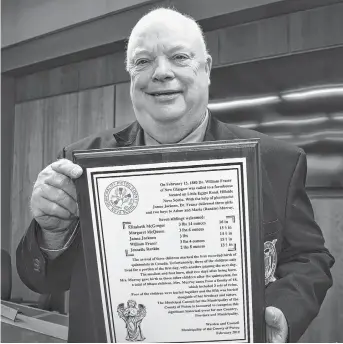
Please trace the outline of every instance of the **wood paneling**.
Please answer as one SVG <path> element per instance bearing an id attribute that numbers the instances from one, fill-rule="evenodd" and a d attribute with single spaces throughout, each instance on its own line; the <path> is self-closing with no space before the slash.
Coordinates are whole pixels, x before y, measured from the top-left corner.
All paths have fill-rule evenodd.
<path id="1" fill-rule="evenodd" d="M 135 116 L 130 96 L 130 83 L 124 83 L 116 85 L 116 91 L 115 114 L 115 126 L 118 127 L 131 123 L 135 120 Z"/>
<path id="2" fill-rule="evenodd" d="M 75 93 L 70 94 L 46 98 L 40 101 L 44 104 L 43 112 L 44 114 L 44 133 L 43 131 L 44 139 L 44 159 L 43 157 L 44 167 L 56 160 L 57 153 L 65 146 L 75 141 L 77 137 L 78 113 L 78 94 Z"/>
<path id="3" fill-rule="evenodd" d="M 76 65 L 79 71 L 79 90 L 82 90 L 90 88 L 123 82 L 129 80 L 129 75 L 125 69 L 125 56 L 124 52 L 122 52 L 104 56 L 89 60 L 86 60 Z"/>
<path id="4" fill-rule="evenodd" d="M 342 3 L 321 7 L 305 11 L 302 11 L 290 14 L 290 48 L 291 52 L 322 48 L 340 44 L 343 44 L 343 3 Z"/>
<path id="5" fill-rule="evenodd" d="M 217 66 L 219 63 L 219 36 L 218 31 L 212 31 L 204 33 L 206 43 L 208 52 L 209 52 L 212 57 L 212 67 L 215 66 Z"/>
<path id="6" fill-rule="evenodd" d="M 13 280 L 12 289 L 12 297 L 22 297 L 27 300 L 37 300 L 39 295 L 22 286 L 24 286 L 19 277 L 16 269 L 15 254 L 17 246 L 29 224 L 31 220 L 29 205 L 33 185 L 39 172 L 43 166 L 43 154 L 44 112 L 44 102 L 39 100 L 18 105 L 15 108 L 14 154 L 13 159 L 12 190 L 11 196 L 12 222 L 12 276 Z"/>
<path id="7" fill-rule="evenodd" d="M 24 101 L 46 97 L 63 93 L 75 92 L 78 88 L 78 64 L 71 64 L 69 65 L 63 66 L 56 68 L 27 75 L 18 79 L 16 83 L 16 102 Z"/>
<path id="8" fill-rule="evenodd" d="M 288 53 L 288 16 L 279 16 L 237 26 L 225 28 L 219 31 L 219 60 L 220 64 L 224 64 L 233 63 L 256 59 L 269 56 L 275 56 Z"/>
<path id="9" fill-rule="evenodd" d="M 343 342 L 343 332 L 342 328 L 343 322 L 343 211 L 343 198 L 320 198 L 314 197 L 311 199 L 315 214 L 315 217 L 323 232 L 324 237 L 326 241 L 326 246 L 334 257 L 336 262 L 331 271 L 334 280 L 333 287 L 329 290 L 323 303 L 319 314 L 316 319 L 312 322 L 310 326 L 301 339 L 301 342 Z"/>
<path id="10" fill-rule="evenodd" d="M 17 78 L 16 83 L 16 103 L 58 95 L 75 92 L 102 86 L 124 82 L 129 80 L 129 75 L 125 70 L 125 52 L 115 53 L 116 54 L 107 55 L 88 60 L 43 71 Z"/>
<path id="11" fill-rule="evenodd" d="M 94 134 L 103 130 L 113 128 L 114 120 L 114 85 L 105 87 L 79 92 L 78 97 L 78 103 L 77 118 L 78 124 L 77 137 L 82 138 L 92 134 Z"/>
<path id="12" fill-rule="evenodd" d="M 11 251 L 11 215 L 10 217 L 11 210 L 10 203 L 7 196 L 11 194 L 11 185 L 12 163 L 13 155 L 14 133 L 14 116 L 15 112 L 14 105 L 15 107 L 14 98 L 15 84 L 13 79 L 2 75 L 1 80 L 1 248 L 6 250 L 9 254 Z"/>
<path id="13" fill-rule="evenodd" d="M 12 246 L 11 253 L 13 264 L 12 268 L 13 282 L 13 288 L 12 297 L 21 297 L 26 300 L 37 300 L 39 295 L 29 290 L 21 281 L 16 271 L 15 256 L 16 249 L 32 218 L 29 208 L 30 199 L 33 185 L 40 171 L 46 166 L 55 160 L 59 151 L 65 146 L 81 138 L 105 129 L 113 127 L 114 115 L 114 86 L 100 88 L 27 102 L 15 105 L 15 114 L 14 154 L 13 163 L 11 204 L 12 214 L 11 226 L 12 230 Z"/>

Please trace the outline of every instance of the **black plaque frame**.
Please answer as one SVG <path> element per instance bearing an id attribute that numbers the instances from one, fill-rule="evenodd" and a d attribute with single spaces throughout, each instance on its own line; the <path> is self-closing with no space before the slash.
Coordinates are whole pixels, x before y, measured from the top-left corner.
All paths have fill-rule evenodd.
<path id="1" fill-rule="evenodd" d="M 262 190 L 259 139 L 242 140 L 207 142 L 196 144 L 183 144 L 148 147 L 130 147 L 77 151 L 73 151 L 73 161 L 81 166 L 84 172 L 80 178 L 75 181 L 80 211 L 80 220 L 81 224 L 84 255 L 86 267 L 88 286 L 90 294 L 93 319 L 97 342 L 107 342 L 103 306 L 100 285 L 94 236 L 87 176 L 86 170 L 89 168 L 162 163 L 164 162 L 193 161 L 232 158 L 246 158 L 248 205 L 250 236 L 251 278 L 251 295 L 254 336 L 250 338 L 250 342 L 266 342 L 264 314 L 265 308 L 264 296 L 265 290 L 264 267 L 262 212 Z M 116 342 L 115 337 L 110 340 Z"/>

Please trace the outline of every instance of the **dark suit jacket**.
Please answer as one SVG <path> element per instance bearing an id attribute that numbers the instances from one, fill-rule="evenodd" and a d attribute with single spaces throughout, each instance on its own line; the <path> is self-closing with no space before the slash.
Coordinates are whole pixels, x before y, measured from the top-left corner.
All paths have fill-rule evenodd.
<path id="1" fill-rule="evenodd" d="M 277 239 L 276 245 L 278 261 L 276 272 L 277 280 L 266 287 L 266 306 L 274 306 L 282 310 L 288 322 L 289 328 L 289 340 L 293 342 L 297 341 L 317 314 L 327 291 L 332 285 L 330 269 L 334 262 L 333 258 L 324 246 L 324 240 L 320 229 L 314 220 L 312 207 L 305 191 L 306 168 L 306 157 L 302 150 L 259 133 L 223 123 L 211 117 L 205 135 L 205 141 L 258 138 L 261 144 L 263 195 L 263 221 L 265 242 Z M 60 256 L 53 260 L 46 259 L 39 248 L 37 241 L 38 224 L 33 220 L 17 249 L 17 267 L 20 277 L 27 286 L 38 293 L 51 293 L 70 289 L 70 316 L 69 341 L 89 342 L 94 341 L 92 315 L 90 309 L 82 242 L 80 230 L 70 247 Z M 64 148 L 62 156 L 71 159 L 72 151 L 78 149 L 91 149 L 143 145 L 143 132 L 140 125 L 136 122 L 121 130 L 112 129 L 95 136 L 89 137 Z"/>

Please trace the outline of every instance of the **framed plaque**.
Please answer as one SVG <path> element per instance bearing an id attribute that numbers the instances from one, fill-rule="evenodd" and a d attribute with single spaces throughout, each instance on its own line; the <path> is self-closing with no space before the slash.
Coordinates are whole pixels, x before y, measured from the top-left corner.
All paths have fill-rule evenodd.
<path id="1" fill-rule="evenodd" d="M 74 161 L 84 169 L 84 173 L 76 182 L 80 212 L 83 245 L 94 323 L 98 342 L 128 342 L 132 341 L 180 343 L 239 342 L 265 342 L 264 301 L 264 262 L 261 214 L 262 213 L 259 140 L 237 140 L 186 144 L 79 151 L 73 153 Z"/>

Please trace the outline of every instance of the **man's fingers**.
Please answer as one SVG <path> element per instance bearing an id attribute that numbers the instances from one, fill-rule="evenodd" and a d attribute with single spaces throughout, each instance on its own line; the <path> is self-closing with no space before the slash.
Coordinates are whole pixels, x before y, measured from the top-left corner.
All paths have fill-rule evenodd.
<path id="1" fill-rule="evenodd" d="M 44 183 L 52 187 L 63 190 L 63 191 L 76 201 L 77 201 L 77 198 L 76 189 L 72 179 L 67 176 L 60 173 L 54 171 L 53 173 L 48 176 L 44 178 Z"/>
<path id="2" fill-rule="evenodd" d="M 42 197 L 54 203 L 56 203 L 66 210 L 70 212 L 71 214 L 76 216 L 78 213 L 78 208 L 76 200 L 63 190 L 47 184 L 40 184 L 33 193 L 40 192 Z"/>
<path id="3" fill-rule="evenodd" d="M 78 165 L 71 162 L 70 160 L 66 159 L 60 159 L 50 165 L 52 169 L 54 171 L 69 177 L 70 178 L 74 179 L 78 178 L 82 175 L 83 171 L 81 167 Z"/>
<path id="4" fill-rule="evenodd" d="M 42 228 L 53 230 L 61 228 L 66 228 L 74 218 L 78 216 L 78 210 L 76 190 L 73 180 L 71 180 L 81 176 L 83 171 L 81 167 L 66 159 L 61 159 L 46 167 L 39 175 L 33 189 L 31 200 L 31 209 L 33 215 Z"/>
<path id="5" fill-rule="evenodd" d="M 59 218 L 59 219 L 68 220 L 72 219 L 75 215 L 71 214 L 71 212 L 62 207 L 58 204 L 51 201 L 42 197 L 39 200 L 39 204 L 35 204 L 34 200 L 33 203 L 31 207 L 32 208 L 33 216 L 37 219 L 42 216 L 46 215 Z"/>
<path id="6" fill-rule="evenodd" d="M 36 221 L 40 224 L 41 228 L 48 230 L 56 231 L 57 230 L 64 230 L 69 227 L 72 221 L 70 220 L 65 220 L 55 217 L 48 215 L 42 215 L 38 217 L 37 216 Z"/>

